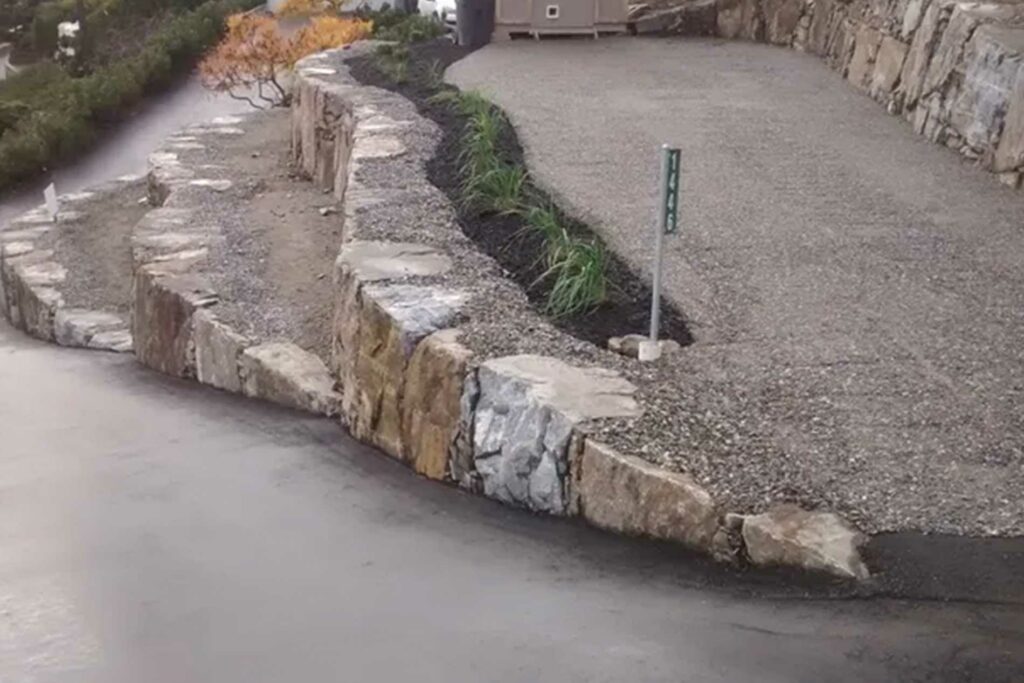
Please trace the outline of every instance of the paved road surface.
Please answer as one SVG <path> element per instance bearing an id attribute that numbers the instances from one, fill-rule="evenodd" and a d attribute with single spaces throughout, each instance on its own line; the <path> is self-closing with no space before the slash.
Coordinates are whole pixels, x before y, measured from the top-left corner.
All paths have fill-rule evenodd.
<path id="1" fill-rule="evenodd" d="M 912 134 L 909 126 L 857 92 L 813 55 L 743 42 L 625 38 L 612 40 L 519 42 L 491 45 L 452 66 L 448 76 L 461 86 L 482 88 L 511 114 L 527 150 L 531 171 L 578 213 L 590 219 L 618 252 L 645 270 L 650 256 L 659 143 L 676 143 L 683 151 L 681 234 L 668 242 L 666 292 L 690 316 L 697 344 L 685 352 L 694 369 L 682 386 L 680 417 L 722 413 L 721 422 L 688 431 L 733 434 L 746 445 L 707 464 L 693 463 L 712 482 L 733 479 L 732 495 L 744 506 L 784 494 L 845 511 L 869 529 L 1024 534 L 1024 432 L 1020 408 L 1024 385 L 1024 196 L 964 163 L 958 155 Z"/>
<path id="2" fill-rule="evenodd" d="M 742 586 L 704 586 L 718 571 L 696 559 L 617 539 L 586 528 L 527 515 L 426 481 L 344 436 L 334 424 L 156 376 L 125 357 L 49 347 L 2 327 L 0 333 L 0 642 L 0 679 L 7 683 L 88 681 L 136 683 L 328 681 L 720 681 L 728 683 L 855 681 L 1009 681 L 1024 665 L 1024 616 L 1017 607 L 812 600 L 791 591 L 775 598 L 748 596 Z"/>

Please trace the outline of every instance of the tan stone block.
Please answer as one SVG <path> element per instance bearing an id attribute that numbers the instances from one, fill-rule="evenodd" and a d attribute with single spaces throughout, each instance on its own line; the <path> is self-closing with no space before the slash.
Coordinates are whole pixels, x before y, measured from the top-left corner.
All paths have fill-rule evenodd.
<path id="1" fill-rule="evenodd" d="M 882 34 L 878 31 L 867 26 L 862 26 L 856 33 L 855 44 L 847 75 L 848 81 L 860 90 L 868 90 L 870 83 L 870 78 L 873 72 L 875 62 L 882 40 Z"/>
<path id="2" fill-rule="evenodd" d="M 994 171 L 999 172 L 1010 171 L 1019 168 L 1024 168 L 1024 66 L 1022 66 L 1018 75 L 1005 117 L 1005 122 L 1002 134 L 994 156 Z"/>
<path id="3" fill-rule="evenodd" d="M 145 365 L 163 373 L 181 377 L 194 377 L 195 371 L 192 316 L 195 310 L 214 303 L 216 296 L 205 279 L 194 275 L 165 273 L 145 265 L 136 271 L 134 281 L 134 301 L 132 319 L 132 330 L 137 358 Z"/>
<path id="4" fill-rule="evenodd" d="M 424 339 L 416 348 L 406 370 L 403 396 L 401 408 L 402 424 L 403 459 L 410 463 L 417 472 L 433 479 L 443 479 L 446 475 L 451 447 L 461 419 L 460 405 L 471 351 L 458 342 L 458 330 L 450 329 L 437 332 Z"/>
<path id="5" fill-rule="evenodd" d="M 595 526 L 621 533 L 645 536 L 681 543 L 699 549 L 709 549 L 718 527 L 718 512 L 710 495 L 688 475 L 663 469 L 634 456 L 622 455 L 607 445 L 587 438 L 573 478 L 576 489 L 574 495 L 581 515 Z"/>
<path id="6" fill-rule="evenodd" d="M 876 100 L 887 102 L 892 99 L 894 89 L 899 79 L 909 46 L 902 42 L 889 36 L 884 36 L 875 59 L 874 68 L 869 87 L 869 93 Z"/>

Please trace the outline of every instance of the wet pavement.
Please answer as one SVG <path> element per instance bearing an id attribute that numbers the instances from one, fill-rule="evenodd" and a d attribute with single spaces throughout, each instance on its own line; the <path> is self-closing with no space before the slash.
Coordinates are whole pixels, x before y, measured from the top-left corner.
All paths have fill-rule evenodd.
<path id="1" fill-rule="evenodd" d="M 808 597 L 810 589 L 777 587 L 734 576 L 687 553 L 609 536 L 576 524 L 531 516 L 420 478 L 394 462 L 352 441 L 334 424 L 155 375 L 129 357 L 49 347 L 2 326 L 0 335 L 0 680 L 121 682 L 374 680 L 379 681 L 787 681 L 1011 681 L 1024 665 L 1024 615 L 1020 606 Z"/>

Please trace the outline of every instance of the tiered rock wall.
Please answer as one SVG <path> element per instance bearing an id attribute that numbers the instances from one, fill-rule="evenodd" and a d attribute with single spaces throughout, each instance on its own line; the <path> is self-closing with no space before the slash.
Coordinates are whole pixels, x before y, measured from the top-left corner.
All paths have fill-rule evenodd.
<path id="1" fill-rule="evenodd" d="M 524 319 L 533 330 L 543 326 L 519 289 L 461 233 L 447 198 L 427 180 L 425 169 L 441 133 L 401 96 L 353 82 L 344 59 L 365 49 L 358 46 L 347 52 L 333 51 L 310 57 L 298 63 L 293 111 L 293 149 L 297 165 L 344 203 L 343 243 L 336 264 L 331 369 L 338 382 L 341 418 L 355 437 L 372 444 L 430 478 L 447 481 L 512 505 L 554 515 L 577 515 L 603 529 L 673 541 L 720 556 L 731 556 L 744 542 L 744 516 L 730 515 L 728 521 L 706 491 L 685 474 L 666 471 L 590 438 L 589 427 L 597 419 L 631 418 L 640 412 L 632 384 L 611 370 L 572 363 L 574 340 L 564 340 L 565 356 L 521 355 L 494 357 L 474 335 L 519 335 Z M 782 562 L 856 578 L 868 576 L 856 550 L 861 538 L 832 514 L 804 512 L 805 517 L 777 533 L 758 536 L 770 562 Z M 476 316 L 497 301 L 512 302 L 520 321 L 482 323 Z M 814 547 L 813 553 L 800 552 L 804 543 Z"/>
<path id="2" fill-rule="evenodd" d="M 675 28 L 682 32 L 767 42 L 817 54 L 857 88 L 912 124 L 914 131 L 969 157 L 1009 186 L 1021 187 L 1024 164 L 1024 2 L 1017 0 L 994 2 L 960 2 L 949 0 L 698 0 L 681 9 L 683 19 Z"/>
<path id="3" fill-rule="evenodd" d="M 87 212 L 93 211 L 89 201 L 100 196 L 128 192 L 141 178 L 134 176 L 126 176 L 83 192 L 63 195 L 58 198 L 59 211 L 56 217 L 50 216 L 45 207 L 39 207 L 13 219 L 0 234 L 0 313 L 14 326 L 39 339 L 67 346 L 129 353 L 132 349 L 132 339 L 127 322 L 119 313 L 103 310 L 71 307 L 66 305 L 64 289 L 68 274 L 67 268 L 57 260 L 55 244 L 66 232 L 78 229 Z"/>

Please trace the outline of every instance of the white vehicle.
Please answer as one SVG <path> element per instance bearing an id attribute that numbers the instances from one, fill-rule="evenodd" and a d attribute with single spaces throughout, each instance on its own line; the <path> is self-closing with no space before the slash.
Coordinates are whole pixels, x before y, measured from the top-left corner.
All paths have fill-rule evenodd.
<path id="1" fill-rule="evenodd" d="M 432 16 L 438 19 L 448 27 L 454 28 L 456 24 L 456 0 L 419 0 L 418 5 L 419 13 L 426 16 Z"/>

